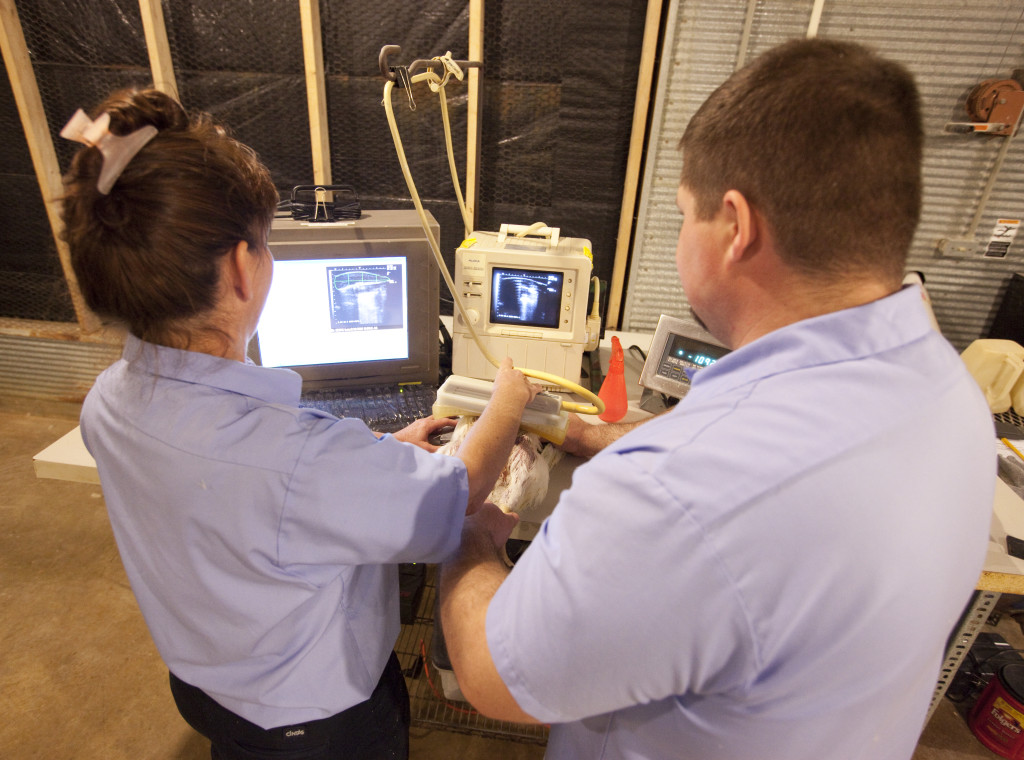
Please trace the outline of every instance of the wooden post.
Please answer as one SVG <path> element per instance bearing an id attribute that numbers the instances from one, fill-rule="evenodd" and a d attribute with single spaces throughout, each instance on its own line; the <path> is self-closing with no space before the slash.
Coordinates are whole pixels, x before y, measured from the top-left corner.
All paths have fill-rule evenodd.
<path id="1" fill-rule="evenodd" d="M 314 183 L 320 185 L 328 185 L 332 183 L 325 81 L 322 48 L 322 37 L 318 0 L 301 0 L 300 8 L 310 132 Z"/>
<path id="2" fill-rule="evenodd" d="M 606 315 L 606 328 L 615 330 L 619 326 L 621 305 L 635 209 L 641 162 L 646 135 L 646 126 L 659 33 L 662 0 L 649 0 L 647 10 L 639 70 L 621 210 Z"/>
<path id="3" fill-rule="evenodd" d="M 139 0 L 141 16 L 153 80 L 154 88 L 167 94 L 180 102 L 168 41 L 162 7 L 160 0 Z"/>
<path id="4" fill-rule="evenodd" d="M 817 36 L 825 0 L 815 0 L 812 9 L 811 17 L 808 26 L 806 37 L 810 39 Z"/>
<path id="5" fill-rule="evenodd" d="M 465 198 L 470 232 L 475 228 L 475 215 L 479 192 L 479 176 L 482 99 L 482 70 L 478 68 L 468 68 L 467 115 L 466 193 Z M 484 10 L 484 0 L 469 0 L 469 27 L 468 60 L 484 62 L 484 37 L 483 32 Z"/>

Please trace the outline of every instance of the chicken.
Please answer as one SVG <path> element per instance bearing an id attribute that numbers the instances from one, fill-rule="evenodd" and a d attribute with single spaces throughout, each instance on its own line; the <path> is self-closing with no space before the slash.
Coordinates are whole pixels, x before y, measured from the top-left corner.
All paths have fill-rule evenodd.
<path id="1" fill-rule="evenodd" d="M 551 470 L 563 456 L 562 450 L 549 443 L 543 442 L 538 435 L 520 430 L 508 460 L 488 499 L 506 512 L 513 512 L 528 520 L 532 511 L 539 507 L 547 492 Z M 439 451 L 446 455 L 455 455 L 477 416 L 461 416 L 450 438 Z"/>

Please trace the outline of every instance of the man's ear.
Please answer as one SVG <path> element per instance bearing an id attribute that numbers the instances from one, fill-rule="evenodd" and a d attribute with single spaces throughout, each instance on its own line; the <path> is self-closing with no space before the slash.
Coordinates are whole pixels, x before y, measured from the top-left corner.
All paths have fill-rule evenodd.
<path id="1" fill-rule="evenodd" d="M 730 188 L 723 197 L 723 212 L 730 226 L 728 232 L 731 237 L 729 241 L 728 257 L 733 261 L 738 262 L 743 260 L 757 252 L 757 245 L 760 241 L 760 231 L 761 218 L 754 210 L 741 192 Z"/>
<path id="2" fill-rule="evenodd" d="M 247 302 L 253 298 L 254 294 L 255 268 L 256 258 L 245 241 L 239 241 L 224 258 L 223 271 L 226 285 L 231 289 L 239 300 Z"/>

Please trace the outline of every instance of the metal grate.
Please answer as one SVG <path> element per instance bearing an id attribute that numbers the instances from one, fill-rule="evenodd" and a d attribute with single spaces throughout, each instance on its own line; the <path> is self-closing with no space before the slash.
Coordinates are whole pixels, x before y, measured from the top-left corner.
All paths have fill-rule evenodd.
<path id="1" fill-rule="evenodd" d="M 1011 409 L 1005 412 L 992 415 L 997 422 L 1009 423 L 1016 426 L 1023 436 L 1024 434 L 1024 416 Z"/>
<path id="2" fill-rule="evenodd" d="M 495 720 L 480 715 L 467 702 L 447 700 L 443 692 L 439 676 L 435 673 L 429 657 L 433 628 L 436 593 L 436 567 L 430 566 L 414 622 L 403 626 L 395 649 L 404 672 L 409 690 L 413 725 L 526 743 L 543 745 L 547 742 L 548 730 L 547 726 L 527 725 Z"/>

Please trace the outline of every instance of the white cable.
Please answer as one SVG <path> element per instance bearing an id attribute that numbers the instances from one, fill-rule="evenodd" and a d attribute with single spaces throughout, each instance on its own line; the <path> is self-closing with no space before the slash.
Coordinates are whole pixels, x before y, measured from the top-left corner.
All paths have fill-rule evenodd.
<path id="1" fill-rule="evenodd" d="M 825 0 L 815 0 L 812 10 L 811 16 L 806 34 L 806 38 L 811 39 L 817 36 Z"/>
<path id="2" fill-rule="evenodd" d="M 452 141 L 451 132 L 444 87 L 443 83 L 437 90 L 440 98 L 442 118 L 446 143 L 446 151 L 450 170 L 459 208 L 463 219 L 464 231 L 464 237 L 469 237 L 472 232 L 469 214 L 465 204 L 456 166 Z"/>
<path id="3" fill-rule="evenodd" d="M 495 366 L 499 366 L 499 362 L 483 347 L 472 323 L 467 317 L 465 308 L 459 296 L 458 291 L 443 260 L 438 241 L 434 238 L 420 198 L 413 181 L 399 133 L 394 115 L 391 94 L 395 83 L 389 80 L 385 83 L 383 104 L 401 168 L 414 205 L 432 251 L 438 263 L 440 271 L 457 307 L 473 338 L 488 361 Z M 410 77 L 409 84 L 438 77 L 429 71 Z"/>

